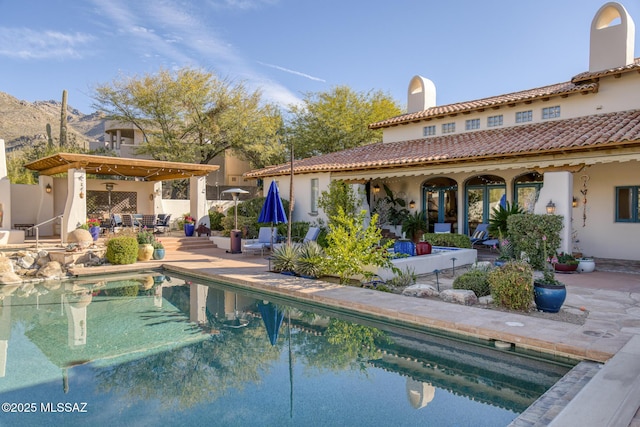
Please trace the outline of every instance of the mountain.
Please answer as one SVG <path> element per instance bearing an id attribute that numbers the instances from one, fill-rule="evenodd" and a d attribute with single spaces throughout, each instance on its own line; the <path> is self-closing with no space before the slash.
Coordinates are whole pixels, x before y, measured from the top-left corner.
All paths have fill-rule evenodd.
<path id="1" fill-rule="evenodd" d="M 60 125 L 61 102 L 55 100 L 30 102 L 20 100 L 4 92 L 0 92 L 0 138 L 5 140 L 6 151 L 11 151 L 24 146 L 30 146 L 36 142 L 47 139 L 46 125 L 50 123 L 52 136 L 55 143 L 59 141 Z M 86 115 L 68 105 L 67 110 L 67 125 L 69 141 L 74 139 L 79 145 L 89 147 L 89 141 L 104 140 L 104 121 L 99 113 Z"/>

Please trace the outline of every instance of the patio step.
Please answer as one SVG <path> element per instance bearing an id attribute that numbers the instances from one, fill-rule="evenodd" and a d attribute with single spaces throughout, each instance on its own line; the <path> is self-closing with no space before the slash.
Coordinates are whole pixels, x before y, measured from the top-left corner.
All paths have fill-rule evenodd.
<path id="1" fill-rule="evenodd" d="M 172 237 L 168 236 L 166 237 L 157 237 L 162 243 L 167 251 L 187 251 L 199 249 L 205 249 L 218 248 L 207 236 L 197 237 Z"/>

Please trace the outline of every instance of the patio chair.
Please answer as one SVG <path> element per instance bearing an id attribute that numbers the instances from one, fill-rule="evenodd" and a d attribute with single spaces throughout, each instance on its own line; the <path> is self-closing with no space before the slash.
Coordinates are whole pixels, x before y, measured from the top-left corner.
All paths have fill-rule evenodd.
<path id="1" fill-rule="evenodd" d="M 142 214 L 141 226 L 145 228 L 151 229 L 155 229 L 154 228 L 156 224 L 156 215 L 154 214 L 144 214 L 143 216 Z"/>
<path id="2" fill-rule="evenodd" d="M 481 244 L 489 238 L 488 228 L 489 224 L 485 223 L 480 223 L 476 228 L 474 232 L 470 237 L 471 243 L 471 247 L 473 248 L 475 244 Z"/>
<path id="3" fill-rule="evenodd" d="M 435 223 L 434 226 L 434 233 L 438 234 L 447 233 L 451 233 L 451 223 Z"/>
<path id="4" fill-rule="evenodd" d="M 117 227 L 121 227 L 123 226 L 123 222 L 122 217 L 120 214 L 111 214 L 111 228 L 114 229 Z"/>
<path id="5" fill-rule="evenodd" d="M 273 235 L 271 227 L 261 227 L 259 231 L 257 242 L 245 243 L 243 251 L 250 250 L 260 250 L 263 257 L 264 253 L 264 249 L 272 249 L 272 243 L 274 244 L 278 242 L 278 233 L 276 228 L 273 228 Z"/>
<path id="6" fill-rule="evenodd" d="M 158 219 L 154 227 L 154 232 L 164 233 L 170 229 L 170 224 L 171 214 L 158 214 Z M 162 215 L 162 218 L 160 218 L 160 215 Z"/>
<path id="7" fill-rule="evenodd" d="M 129 227 L 133 228 L 134 226 L 134 222 L 133 218 L 131 214 L 123 214 L 121 215 L 122 219 L 122 226 L 125 227 Z"/>

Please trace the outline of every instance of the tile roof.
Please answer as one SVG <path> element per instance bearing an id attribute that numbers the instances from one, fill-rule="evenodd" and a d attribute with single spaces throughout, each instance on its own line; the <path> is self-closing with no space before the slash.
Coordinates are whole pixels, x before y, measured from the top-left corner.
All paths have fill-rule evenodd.
<path id="1" fill-rule="evenodd" d="M 580 93 L 597 92 L 598 88 L 598 83 L 594 82 L 585 82 L 581 83 L 565 82 L 537 88 L 491 97 L 465 102 L 433 107 L 423 111 L 405 114 L 368 125 L 370 129 L 377 129 L 412 122 L 466 112 L 482 110 L 487 108 L 552 97 L 566 95 L 574 93 Z"/>
<path id="2" fill-rule="evenodd" d="M 571 83 L 578 83 L 590 81 L 597 81 L 599 78 L 611 75 L 615 75 L 635 71 L 640 71 L 640 58 L 636 58 L 633 63 L 625 66 L 593 72 L 584 72 L 577 75 L 572 78 Z"/>
<path id="3" fill-rule="evenodd" d="M 474 131 L 457 134 L 405 141 L 386 143 L 376 143 L 328 154 L 295 161 L 294 173 L 307 173 L 337 171 L 348 171 L 425 165 L 521 156 L 525 155 L 558 154 L 573 151 L 589 151 L 600 148 L 610 148 L 622 145 L 634 145 L 640 147 L 640 110 L 611 113 L 537 123 L 487 130 Z M 249 179 L 289 174 L 290 164 L 283 164 L 263 169 L 248 172 L 243 175 Z"/>

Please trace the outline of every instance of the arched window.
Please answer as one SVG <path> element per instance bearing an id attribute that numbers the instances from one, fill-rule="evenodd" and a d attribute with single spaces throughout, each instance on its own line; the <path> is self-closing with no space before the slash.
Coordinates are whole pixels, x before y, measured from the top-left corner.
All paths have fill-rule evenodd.
<path id="1" fill-rule="evenodd" d="M 516 177 L 514 181 L 514 203 L 516 203 L 527 212 L 533 213 L 536 201 L 537 201 L 540 190 L 543 185 L 543 175 L 536 172 L 532 172 Z"/>
<path id="2" fill-rule="evenodd" d="M 506 183 L 502 177 L 491 175 L 481 175 L 470 178 L 466 183 L 466 228 L 464 231 L 467 235 L 470 230 L 474 230 L 480 223 L 488 223 L 491 213 L 492 208 L 497 207 L 506 192 Z"/>

